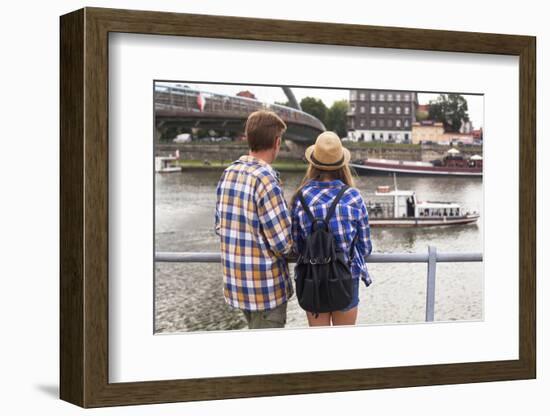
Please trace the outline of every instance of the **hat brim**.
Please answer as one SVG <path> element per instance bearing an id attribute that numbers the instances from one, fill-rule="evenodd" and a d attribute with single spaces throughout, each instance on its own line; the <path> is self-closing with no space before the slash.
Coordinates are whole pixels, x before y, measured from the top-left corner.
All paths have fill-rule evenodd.
<path id="1" fill-rule="evenodd" d="M 305 151 L 305 157 L 308 162 L 312 165 L 318 169 L 328 171 L 336 170 L 341 168 L 349 163 L 351 156 L 350 151 L 346 148 L 342 146 L 343 154 L 343 160 L 341 164 L 337 165 L 324 165 L 314 162 L 311 157 L 314 151 L 315 145 L 310 145 Z"/>

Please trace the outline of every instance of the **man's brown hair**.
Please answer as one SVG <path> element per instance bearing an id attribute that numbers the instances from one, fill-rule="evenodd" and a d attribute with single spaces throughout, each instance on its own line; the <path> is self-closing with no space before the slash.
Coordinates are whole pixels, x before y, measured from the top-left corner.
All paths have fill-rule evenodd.
<path id="1" fill-rule="evenodd" d="M 262 110 L 251 113 L 247 120 L 245 128 L 245 133 L 250 151 L 258 151 L 270 149 L 274 147 L 277 136 L 281 136 L 285 132 L 287 127 L 283 120 L 275 113 L 271 111 Z"/>

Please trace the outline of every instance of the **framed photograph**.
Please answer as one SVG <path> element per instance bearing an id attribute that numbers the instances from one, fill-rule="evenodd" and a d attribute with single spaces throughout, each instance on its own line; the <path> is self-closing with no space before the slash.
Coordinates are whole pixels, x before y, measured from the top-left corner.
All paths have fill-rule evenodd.
<path id="1" fill-rule="evenodd" d="M 535 37 L 525 36 L 91 8 L 61 16 L 60 293 L 60 398 L 83 407 L 94 407 L 525 379 L 536 378 L 536 253 Z"/>

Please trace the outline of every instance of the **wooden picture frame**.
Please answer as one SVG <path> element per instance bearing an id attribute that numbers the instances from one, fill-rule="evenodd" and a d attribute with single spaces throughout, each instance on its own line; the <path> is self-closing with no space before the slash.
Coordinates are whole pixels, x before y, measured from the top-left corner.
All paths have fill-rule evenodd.
<path id="1" fill-rule="evenodd" d="M 536 37 L 525 36 L 277 20 L 92 8 L 86 8 L 61 16 L 60 59 L 61 70 L 60 113 L 60 190 L 60 398 L 83 407 L 92 407 L 342 391 L 536 378 L 536 159 L 535 138 L 536 116 Z M 108 374 L 108 171 L 108 36 L 110 32 L 305 43 L 509 55 L 519 56 L 519 137 L 520 178 L 519 185 L 519 360 L 514 360 L 297 373 L 122 383 L 109 383 Z"/>

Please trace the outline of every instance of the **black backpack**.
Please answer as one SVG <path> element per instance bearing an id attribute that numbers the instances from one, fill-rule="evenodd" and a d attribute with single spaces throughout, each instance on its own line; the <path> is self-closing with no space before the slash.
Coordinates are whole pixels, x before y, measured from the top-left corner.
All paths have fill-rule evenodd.
<path id="1" fill-rule="evenodd" d="M 300 306 L 305 310 L 316 314 L 341 310 L 347 307 L 352 302 L 352 278 L 350 269 L 351 257 L 347 263 L 343 252 L 337 245 L 333 235 L 329 228 L 329 221 L 334 212 L 339 201 L 348 188 L 347 184 L 339 192 L 333 201 L 324 219 L 318 219 L 313 216 L 300 190 L 297 196 L 305 212 L 312 222 L 311 231 L 297 260 L 295 270 L 296 294 Z M 355 241 L 355 238 L 350 249 L 352 254 Z"/>

